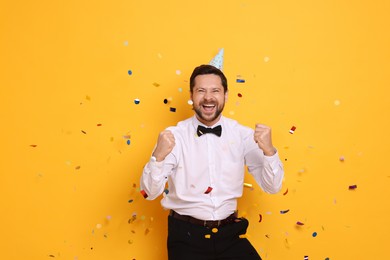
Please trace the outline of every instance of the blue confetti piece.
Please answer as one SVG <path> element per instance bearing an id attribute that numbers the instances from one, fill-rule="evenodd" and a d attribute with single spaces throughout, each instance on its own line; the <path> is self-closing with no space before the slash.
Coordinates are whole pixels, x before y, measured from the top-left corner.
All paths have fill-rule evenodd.
<path id="1" fill-rule="evenodd" d="M 170 107 L 170 111 L 172 112 L 176 112 L 176 108 Z"/>
<path id="2" fill-rule="evenodd" d="M 281 210 L 280 212 L 281 214 L 285 214 L 289 212 L 291 210 L 288 209 L 286 210 Z"/>
<path id="3" fill-rule="evenodd" d="M 127 144 L 130 145 L 131 141 L 129 140 L 127 140 Z"/>
<path id="4" fill-rule="evenodd" d="M 317 236 L 317 232 L 313 232 L 312 236 L 315 237 Z"/>
<path id="5" fill-rule="evenodd" d="M 134 99 L 134 103 L 137 104 L 141 103 L 140 102 L 140 99 Z"/>
<path id="6" fill-rule="evenodd" d="M 128 70 L 128 75 L 132 75 L 132 70 Z"/>
<path id="7" fill-rule="evenodd" d="M 245 80 L 243 79 L 236 79 L 236 82 L 239 83 L 245 83 Z"/>
<path id="8" fill-rule="evenodd" d="M 168 189 L 164 189 L 164 193 L 167 194 L 169 193 L 169 190 Z"/>

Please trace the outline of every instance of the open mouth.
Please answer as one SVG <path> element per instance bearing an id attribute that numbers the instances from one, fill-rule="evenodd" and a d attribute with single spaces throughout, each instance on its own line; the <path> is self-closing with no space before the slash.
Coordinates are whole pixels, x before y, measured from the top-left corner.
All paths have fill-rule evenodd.
<path id="1" fill-rule="evenodd" d="M 206 104 L 202 105 L 203 109 L 206 113 L 210 113 L 213 112 L 216 106 L 215 104 Z"/>

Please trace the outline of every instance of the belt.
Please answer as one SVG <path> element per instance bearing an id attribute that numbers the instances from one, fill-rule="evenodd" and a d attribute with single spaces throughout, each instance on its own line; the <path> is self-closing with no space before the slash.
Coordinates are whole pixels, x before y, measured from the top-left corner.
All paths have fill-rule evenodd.
<path id="1" fill-rule="evenodd" d="M 232 214 L 226 218 L 222 220 L 202 220 L 186 215 L 181 215 L 176 212 L 172 210 L 170 210 L 169 216 L 173 217 L 173 218 L 191 223 L 196 225 L 203 226 L 209 228 L 215 228 L 223 226 L 234 222 L 235 219 L 237 219 L 237 211 L 236 211 Z"/>

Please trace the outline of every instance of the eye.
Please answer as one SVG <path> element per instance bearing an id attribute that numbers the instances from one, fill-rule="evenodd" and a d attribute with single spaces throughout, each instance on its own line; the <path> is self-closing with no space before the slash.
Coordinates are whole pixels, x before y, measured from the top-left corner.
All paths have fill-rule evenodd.
<path id="1" fill-rule="evenodd" d="M 202 93 L 206 91 L 203 89 L 198 89 L 197 91 L 198 93 Z"/>

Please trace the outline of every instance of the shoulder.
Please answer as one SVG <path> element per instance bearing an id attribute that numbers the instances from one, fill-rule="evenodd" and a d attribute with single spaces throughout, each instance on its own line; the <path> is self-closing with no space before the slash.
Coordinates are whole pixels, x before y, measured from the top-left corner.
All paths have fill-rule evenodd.
<path id="1" fill-rule="evenodd" d="M 223 117 L 223 123 L 225 127 L 233 129 L 240 131 L 244 131 L 245 132 L 249 131 L 253 131 L 253 129 L 247 126 L 241 124 L 237 121 L 233 119 L 225 117 Z"/>
<path id="2" fill-rule="evenodd" d="M 238 134 L 242 137 L 245 137 L 249 135 L 252 135 L 254 131 L 253 129 L 247 126 L 241 124 L 237 121 L 233 119 L 225 117 L 223 117 L 223 123 L 224 127 L 225 127 L 231 131 L 232 131 Z"/>
<path id="3" fill-rule="evenodd" d="M 178 122 L 176 126 L 171 126 L 165 129 L 170 131 L 175 135 L 182 135 L 186 132 L 187 132 L 190 127 L 192 127 L 192 118 L 189 118 L 182 121 Z"/>

